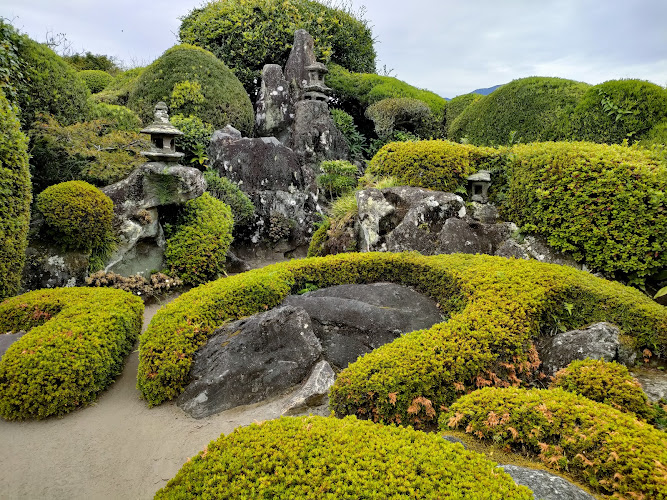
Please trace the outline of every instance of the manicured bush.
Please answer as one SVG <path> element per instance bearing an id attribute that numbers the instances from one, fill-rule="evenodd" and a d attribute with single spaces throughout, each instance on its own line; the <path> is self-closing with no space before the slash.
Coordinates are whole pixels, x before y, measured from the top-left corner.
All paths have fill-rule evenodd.
<path id="1" fill-rule="evenodd" d="M 210 51 L 231 68 L 241 81 L 249 94 L 254 97 L 261 70 L 265 64 L 277 64 L 284 68 L 292 47 L 295 30 L 305 28 L 314 38 L 314 46 L 318 60 L 335 62 L 353 71 L 370 72 L 375 70 L 375 54 L 371 30 L 366 21 L 345 8 L 332 8 L 319 2 L 306 0 L 228 0 L 224 2 L 211 2 L 203 7 L 195 9 L 183 18 L 179 33 L 181 41 L 202 47 Z"/>
<path id="2" fill-rule="evenodd" d="M 232 240 L 233 215 L 229 206 L 205 192 L 202 196 L 187 202 L 180 215 L 178 224 L 168 236 L 165 252 L 165 260 L 172 274 L 177 275 L 185 284 L 200 284 L 217 278 L 224 273 L 225 268 L 226 254 Z"/>
<path id="3" fill-rule="evenodd" d="M 93 121 L 98 120 L 103 120 L 109 123 L 114 130 L 121 130 L 139 132 L 142 126 L 142 123 L 137 114 L 128 108 L 124 106 L 109 104 L 102 102 L 96 102 L 91 100 L 89 114 L 89 120 Z M 102 128 L 101 132 L 106 131 Z"/>
<path id="4" fill-rule="evenodd" d="M 447 102 L 444 119 L 444 132 L 447 137 L 449 137 L 449 130 L 452 124 L 459 115 L 473 103 L 485 97 L 484 95 L 473 93 L 468 93 L 456 97 Z"/>
<path id="5" fill-rule="evenodd" d="M 208 170 L 204 173 L 204 177 L 208 184 L 207 191 L 214 197 L 222 201 L 230 207 L 234 218 L 234 227 L 241 227 L 250 224 L 253 220 L 255 211 L 255 207 L 249 197 L 234 183 L 226 177 L 221 177 L 216 170 Z"/>
<path id="6" fill-rule="evenodd" d="M 381 148 L 368 164 L 368 172 L 377 176 L 394 176 L 402 184 L 444 191 L 453 191 L 459 186 L 465 187 L 465 178 L 480 169 L 491 168 L 502 159 L 502 151 L 443 141 L 431 141 L 405 142 L 396 142 L 390 143 Z"/>
<path id="7" fill-rule="evenodd" d="M 466 450 L 460 445 L 447 442 L 442 437 L 413 430 L 373 424 L 349 417 L 342 420 L 315 416 L 296 418 L 283 418 L 237 429 L 227 437 L 223 435 L 186 463 L 175 477 L 156 494 L 156 499 L 167 498 L 243 499 L 260 498 L 392 499 L 405 498 L 525 499 L 532 499 L 532 491 L 517 485 L 509 476 L 482 455 Z"/>
<path id="8" fill-rule="evenodd" d="M 23 65 L 21 58 L 21 51 L 20 47 L 24 44 L 24 38 L 17 32 L 15 28 L 4 20 L 4 18 L 0 18 L 0 90 L 2 90 L 7 100 L 13 105 L 18 105 L 18 97 L 17 88 L 25 83 L 22 69 Z"/>
<path id="9" fill-rule="evenodd" d="M 92 99 L 96 102 L 124 106 L 128 103 L 129 97 L 135 86 L 139 77 L 145 69 L 145 67 L 137 67 L 117 74 L 109 85 L 102 91 L 92 96 Z"/>
<path id="10" fill-rule="evenodd" d="M 320 288 L 337 284 L 387 281 L 411 286 L 435 299 L 449 319 L 429 329 L 410 333 L 365 355 L 340 373 L 330 393 L 331 408 L 339 415 L 353 414 L 378 421 L 425 426 L 435 422 L 439 413 L 465 392 L 484 386 L 518 384 L 538 377 L 539 358 L 530 340 L 555 321 L 565 328 L 575 328 L 597 321 L 608 321 L 620 325 L 629 348 L 642 349 L 649 345 L 657 358 L 667 355 L 667 311 L 636 290 L 568 267 L 479 255 L 444 255 L 425 257 L 413 254 L 369 253 L 348 254 L 290 261 L 218 280 L 191 290 L 160 310 L 140 339 L 140 360 L 138 386 L 149 405 L 153 406 L 179 395 L 187 383 L 194 354 L 216 328 L 228 320 L 250 315 L 276 306 L 289 294 L 302 289 L 308 282 Z"/>
<path id="11" fill-rule="evenodd" d="M 648 404 L 647 397 L 640 385 L 630 374 L 626 366 L 613 362 L 587 359 L 580 361 L 575 361 L 556 373 L 550 387 L 552 388 L 559 387 L 569 392 L 573 392 L 584 396 L 591 400 L 607 404 L 621 411 L 634 414 L 637 418 L 650 421 L 654 414 Z"/>
<path id="12" fill-rule="evenodd" d="M 120 71 L 115 58 L 100 54 L 93 54 L 89 51 L 82 53 L 78 53 L 64 56 L 64 60 L 80 71 L 87 70 L 96 70 L 106 72 L 111 75 L 115 75 Z"/>
<path id="13" fill-rule="evenodd" d="M 330 219 L 327 217 L 316 226 L 316 230 L 314 231 L 310 241 L 307 253 L 307 257 L 319 257 L 324 256 L 324 244 L 328 238 L 328 234 L 327 233 L 331 226 Z"/>
<path id="14" fill-rule="evenodd" d="M 37 196 L 37 208 L 43 215 L 48 229 L 52 238 L 67 249 L 80 250 L 90 250 L 106 246 L 112 237 L 113 203 L 110 198 L 103 193 L 97 188 L 83 181 L 71 181 L 51 186 Z"/>
<path id="15" fill-rule="evenodd" d="M 568 137 L 568 118 L 588 88 L 588 84 L 558 78 L 530 77 L 513 81 L 499 88 L 484 98 L 471 103 L 449 126 L 448 138 L 458 142 L 465 137 L 471 143 L 477 145 L 506 145 L 516 141 L 527 142 L 561 140 Z"/>
<path id="16" fill-rule="evenodd" d="M 549 467 L 562 471 L 589 485 L 600 493 L 620 498 L 648 498 L 659 500 L 667 498 L 667 435 L 651 426 L 608 406 L 562 390 L 534 390 L 485 388 L 460 398 L 440 420 L 440 428 L 459 428 L 480 438 L 507 445 L 510 449 L 534 454 Z"/>
<path id="17" fill-rule="evenodd" d="M 54 415 L 62 415 L 94 401 L 98 394 L 112 383 L 115 377 L 121 372 L 125 356 L 129 353 L 141 329 L 143 310 L 143 304 L 140 299 L 120 290 L 83 288 L 62 288 L 35 291 L 0 302 L 0 332 L 26 330 L 27 334 L 10 346 L 0 360 L 0 415 L 7 420 L 39 419 Z"/>
<path id="18" fill-rule="evenodd" d="M 627 275 L 637 280 L 667 266 L 667 210 L 665 194 L 667 190 L 667 169 L 640 149 L 584 143 L 542 143 L 514 147 L 509 157 L 510 187 L 504 215 L 527 231 L 544 235 L 552 248 L 572 253 L 576 260 L 584 260 L 589 268 L 620 276 Z"/>
<path id="19" fill-rule="evenodd" d="M 105 71 L 99 70 L 83 70 L 78 73 L 78 75 L 84 82 L 91 93 L 93 94 L 103 91 L 113 80 L 113 76 Z"/>
<path id="20" fill-rule="evenodd" d="M 427 137 L 429 133 L 433 131 L 435 124 L 435 120 L 427 104 L 417 99 L 409 98 L 387 98 L 373 104 L 366 109 L 366 116 L 374 122 L 376 135 L 381 139 L 387 138 L 396 130 L 402 130 L 417 134 L 417 135 Z"/>
<path id="21" fill-rule="evenodd" d="M 177 149 L 185 154 L 182 163 L 186 165 L 192 164 L 192 166 L 200 167 L 204 167 L 208 160 L 206 152 L 215 128 L 210 123 L 204 123 L 199 117 L 192 115 L 187 117 L 177 114 L 170 117 L 170 121 L 172 125 L 181 131 L 183 135 L 176 138 L 176 143 Z"/>
<path id="22" fill-rule="evenodd" d="M 254 126 L 254 114 L 250 100 L 239 80 L 225 64 L 211 53 L 198 47 L 182 44 L 171 48 L 144 70 L 138 78 L 129 96 L 128 106 L 136 112 L 145 124 L 153 121 L 154 108 L 157 102 L 163 101 L 171 108 L 171 114 L 194 115 L 217 128 L 222 128 L 229 123 L 247 135 L 251 134 Z"/>
<path id="23" fill-rule="evenodd" d="M 0 236 L 0 300 L 15 294 L 18 290 L 21 274 L 25 260 L 25 253 L 30 216 L 31 186 L 28 162 L 28 140 L 21 131 L 16 109 L 9 102 L 0 88 Z"/>
<path id="24" fill-rule="evenodd" d="M 319 166 L 320 172 L 316 178 L 317 185 L 328 194 L 329 199 L 339 196 L 353 189 L 357 184 L 357 176 L 358 170 L 356 166 L 344 160 L 331 160 L 329 161 L 322 161 Z"/>
<path id="25" fill-rule="evenodd" d="M 571 134 L 574 139 L 603 143 L 620 143 L 625 140 L 632 142 L 643 139 L 654 126 L 667 119 L 667 90 L 655 84 L 639 80 L 612 80 L 589 88 L 574 111 L 571 118 Z"/>

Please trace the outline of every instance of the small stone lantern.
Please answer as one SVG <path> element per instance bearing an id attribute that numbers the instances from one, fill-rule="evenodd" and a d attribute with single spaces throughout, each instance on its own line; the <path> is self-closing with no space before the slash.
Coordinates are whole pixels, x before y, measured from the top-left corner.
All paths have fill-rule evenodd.
<path id="1" fill-rule="evenodd" d="M 489 171 L 483 170 L 478 171 L 478 172 L 467 177 L 468 184 L 469 200 L 475 202 L 484 203 L 488 203 L 488 189 L 491 183 L 491 176 Z"/>
<path id="2" fill-rule="evenodd" d="M 329 71 L 324 64 L 319 62 L 316 62 L 304 68 L 308 71 L 309 82 L 304 87 L 304 98 L 311 100 L 320 100 L 326 102 L 329 100 L 327 94 L 332 90 L 324 84 L 324 75 Z"/>
<path id="3" fill-rule="evenodd" d="M 176 152 L 175 145 L 175 138 L 184 134 L 172 125 L 169 121 L 167 105 L 163 102 L 158 102 L 154 109 L 154 122 L 139 132 L 151 135 L 152 151 L 140 152 L 151 161 L 162 162 L 177 162 L 184 157 L 184 153 Z"/>

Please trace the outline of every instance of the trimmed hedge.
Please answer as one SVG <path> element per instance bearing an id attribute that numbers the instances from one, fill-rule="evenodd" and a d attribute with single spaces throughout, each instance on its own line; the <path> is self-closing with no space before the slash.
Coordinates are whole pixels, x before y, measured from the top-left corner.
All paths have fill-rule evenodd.
<path id="1" fill-rule="evenodd" d="M 50 186 L 37 196 L 37 209 L 43 214 L 47 227 L 52 233 L 53 239 L 68 249 L 81 250 L 89 250 L 106 246 L 112 238 L 113 203 L 111 199 L 97 188 L 84 181 L 70 181 Z"/>
<path id="2" fill-rule="evenodd" d="M 137 67 L 117 74 L 109 85 L 102 91 L 92 96 L 92 99 L 96 102 L 124 106 L 126 105 L 139 77 L 145 69 L 145 67 Z"/>
<path id="3" fill-rule="evenodd" d="M 375 132 L 380 139 L 386 139 L 396 130 L 401 130 L 410 132 L 425 137 L 434 132 L 436 127 L 436 121 L 426 103 L 417 99 L 409 98 L 387 98 L 373 104 L 366 109 L 366 117 L 372 120 L 375 126 Z"/>
<path id="4" fill-rule="evenodd" d="M 449 125 L 448 138 L 459 142 L 465 136 L 470 143 L 478 145 L 506 145 L 513 141 L 532 142 L 538 141 L 561 140 L 568 137 L 568 117 L 573 111 L 588 88 L 588 84 L 558 78 L 531 77 L 516 80 L 502 86 L 484 98 L 474 102 L 469 106 Z"/>
<path id="5" fill-rule="evenodd" d="M 604 143 L 620 143 L 627 139 L 631 142 L 641 140 L 647 136 L 652 127 L 667 119 L 667 90 L 655 84 L 639 80 L 612 80 L 589 88 L 582 98 L 571 116 L 571 135 L 573 139 Z"/>
<path id="6" fill-rule="evenodd" d="M 377 425 L 350 417 L 341 420 L 314 416 L 297 418 L 286 417 L 237 429 L 227 437 L 223 435 L 186 463 L 166 487 L 158 491 L 155 498 L 253 499 L 257 498 L 378 499 L 418 498 L 439 499 L 533 499 L 532 492 L 525 487 L 516 485 L 510 477 L 482 455 L 465 450 L 461 445 L 447 442 L 442 437 L 408 429 Z"/>
<path id="7" fill-rule="evenodd" d="M 646 396 L 640 385 L 630 374 L 626 366 L 613 362 L 608 361 L 587 359 L 573 362 L 556 373 L 549 388 L 559 387 L 569 392 L 574 392 L 595 401 L 607 404 L 621 411 L 634 414 L 637 418 L 651 422 L 654 415 Z"/>
<path id="8" fill-rule="evenodd" d="M 165 261 L 170 270 L 170 274 L 176 274 L 185 284 L 200 284 L 217 278 L 225 272 L 226 255 L 232 240 L 233 216 L 229 206 L 205 192 L 203 195 L 195 199 L 187 201 L 179 216 L 178 224 L 172 234 L 168 234 L 165 252 Z"/>
<path id="9" fill-rule="evenodd" d="M 369 173 L 381 177 L 396 177 L 401 184 L 451 192 L 455 191 L 457 187 L 466 185 L 466 177 L 480 169 L 489 169 L 503 159 L 501 150 L 464 145 L 446 141 L 430 140 L 432 141 L 402 142 L 394 142 L 383 146 L 371 160 L 367 169 Z"/>
<path id="10" fill-rule="evenodd" d="M 140 74 L 129 96 L 127 106 L 137 112 L 143 123 L 152 123 L 155 105 L 162 100 L 168 105 L 172 114 L 194 115 L 217 128 L 222 128 L 229 123 L 246 135 L 251 135 L 254 125 L 254 112 L 249 97 L 238 79 L 230 69 L 210 52 L 191 45 L 183 44 L 169 49 Z"/>
<path id="11" fill-rule="evenodd" d="M 446 136 L 449 137 L 449 129 L 456 118 L 466 109 L 475 102 L 485 97 L 484 95 L 473 93 L 468 93 L 456 97 L 447 102 L 444 119 L 444 131 Z"/>
<path id="12" fill-rule="evenodd" d="M 667 498 L 667 434 L 608 406 L 562 390 L 534 390 L 485 388 L 460 398 L 440 420 L 440 428 L 456 428 L 463 429 L 481 439 L 487 439 L 515 450 L 534 454 L 549 467 L 562 471 L 589 485 L 598 492 L 620 498 L 641 498 L 663 500 Z"/>
<path id="13" fill-rule="evenodd" d="M 503 213 L 510 220 L 521 226 L 523 231 L 545 235 L 550 246 L 561 251 L 571 252 L 576 260 L 584 260 L 590 268 L 609 273 L 624 273 L 637 279 L 652 274 L 667 266 L 667 167 L 653 159 L 641 149 L 585 143 L 542 143 L 516 146 L 511 151 L 508 169 L 511 178 L 508 197 Z"/>
<path id="14" fill-rule="evenodd" d="M 83 70 L 78 73 L 78 75 L 84 82 L 91 93 L 92 94 L 98 93 L 105 89 L 114 79 L 113 76 L 105 71 L 99 70 L 94 70 Z"/>
<path id="15" fill-rule="evenodd" d="M 143 309 L 142 301 L 131 294 L 120 290 L 83 288 L 59 288 L 61 289 L 38 290 L 0 302 L 0 332 L 26 330 L 27 334 L 10 346 L 0 360 L 0 415 L 7 420 L 39 419 L 54 415 L 62 415 L 94 401 L 98 394 L 112 383 L 115 377 L 121 372 L 125 356 L 129 353 L 141 329 Z"/>
<path id="16" fill-rule="evenodd" d="M 365 355 L 339 374 L 330 394 L 331 407 L 338 415 L 353 414 L 379 421 L 426 426 L 436 421 L 438 413 L 465 392 L 485 385 L 519 383 L 534 378 L 539 362 L 531 340 L 547 322 L 557 321 L 567 329 L 605 320 L 620 325 L 631 348 L 651 347 L 655 355 L 662 358 L 667 352 L 667 311 L 636 290 L 569 268 L 535 262 L 477 255 L 444 255 L 425 257 L 414 254 L 356 253 L 286 262 L 233 276 L 203 285 L 183 295 L 159 311 L 140 340 L 140 362 L 137 386 L 151 407 L 180 394 L 187 383 L 194 354 L 216 328 L 228 320 L 250 315 L 276 306 L 290 293 L 301 289 L 308 283 L 321 287 L 347 283 L 368 283 L 387 281 L 411 286 L 435 299 L 450 319 L 429 329 L 410 333 Z"/>
<path id="17" fill-rule="evenodd" d="M 119 130 L 139 132 L 142 126 L 142 123 L 137 114 L 128 108 L 124 106 L 109 104 L 102 102 L 96 102 L 91 100 L 89 115 L 89 120 L 104 120 L 111 124 L 114 129 Z"/>
<path id="18" fill-rule="evenodd" d="M 4 93 L 0 88 L 0 300 L 15 294 L 18 290 L 25 261 L 25 253 L 30 216 L 31 192 L 31 185 L 28 161 L 28 139 L 21 131 L 16 108 L 9 103 Z"/>

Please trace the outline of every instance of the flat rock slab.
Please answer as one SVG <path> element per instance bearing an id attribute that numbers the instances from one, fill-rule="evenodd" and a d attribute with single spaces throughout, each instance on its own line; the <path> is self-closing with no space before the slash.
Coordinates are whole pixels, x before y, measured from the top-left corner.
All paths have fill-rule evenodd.
<path id="1" fill-rule="evenodd" d="M 241 405 L 255 403 L 284 392 L 302 382 L 309 374 L 321 355 L 322 348 L 310 325 L 311 321 L 305 311 L 291 307 L 280 307 L 245 319 L 232 322 L 217 330 L 205 346 L 196 353 L 191 373 L 192 381 L 178 399 L 177 404 L 192 417 L 201 418 Z"/>
<path id="2" fill-rule="evenodd" d="M 22 331 L 19 332 L 13 333 L 0 334 L 0 359 L 4 355 L 7 350 L 13 343 L 17 341 L 28 332 Z"/>
<path id="3" fill-rule="evenodd" d="M 407 287 L 390 283 L 377 283 L 365 285 L 342 285 L 321 289 L 301 295 L 288 296 L 282 304 L 305 309 L 311 319 L 314 332 L 322 344 L 324 357 L 337 369 L 342 369 L 362 355 L 411 331 L 429 328 L 443 319 L 435 301 Z"/>
<path id="4" fill-rule="evenodd" d="M 513 465 L 502 465 L 501 468 L 512 477 L 516 484 L 528 487 L 533 492 L 535 500 L 595 500 L 593 496 L 561 477 L 541 470 L 536 470 Z"/>

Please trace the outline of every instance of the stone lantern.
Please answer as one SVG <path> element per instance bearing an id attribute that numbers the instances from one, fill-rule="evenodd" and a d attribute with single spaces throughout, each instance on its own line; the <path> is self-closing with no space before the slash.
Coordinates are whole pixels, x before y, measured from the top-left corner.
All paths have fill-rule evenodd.
<path id="1" fill-rule="evenodd" d="M 168 163 L 173 162 L 177 162 L 184 157 L 184 153 L 176 152 L 175 145 L 175 138 L 184 134 L 172 125 L 169 121 L 167 105 L 163 102 L 158 102 L 154 109 L 154 122 L 150 125 L 139 132 L 151 135 L 152 151 L 140 152 L 151 161 Z"/>
<path id="2" fill-rule="evenodd" d="M 478 172 L 467 177 L 469 197 L 471 202 L 488 203 L 488 189 L 491 183 L 491 176 L 489 171 L 483 170 L 478 171 Z"/>
<path id="3" fill-rule="evenodd" d="M 324 82 L 324 75 L 329 71 L 324 64 L 319 62 L 316 62 L 305 67 L 308 72 L 309 82 L 304 87 L 304 98 L 311 100 L 319 100 L 327 102 L 328 98 L 327 94 L 329 94 L 331 89 L 326 86 Z"/>

